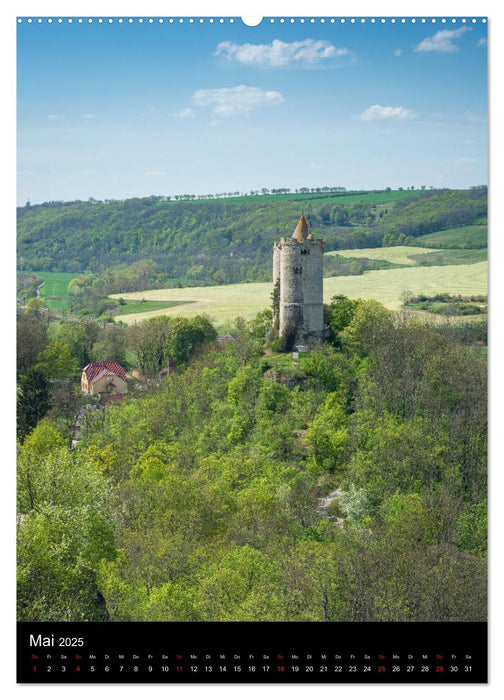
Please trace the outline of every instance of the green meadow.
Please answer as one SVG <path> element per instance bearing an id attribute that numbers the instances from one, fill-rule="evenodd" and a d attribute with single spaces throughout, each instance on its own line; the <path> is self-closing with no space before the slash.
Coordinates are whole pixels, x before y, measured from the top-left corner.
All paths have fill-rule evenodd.
<path id="1" fill-rule="evenodd" d="M 44 300 L 48 308 L 55 311 L 64 311 L 68 310 L 68 299 L 62 297 L 68 297 L 68 285 L 71 280 L 78 276 L 79 273 L 55 272 L 35 272 L 44 282 L 40 289 L 40 295 Z M 53 297 L 59 297 L 61 298 L 51 298 Z"/>
<path id="2" fill-rule="evenodd" d="M 389 246 L 391 247 L 356 249 L 329 251 L 324 255 L 331 256 L 338 255 L 348 258 L 365 258 L 390 262 L 397 265 L 412 266 L 445 266 L 476 263 L 487 260 L 487 252 L 486 248 L 468 249 L 439 249 L 414 246 Z"/>
<path id="3" fill-rule="evenodd" d="M 416 265 L 411 256 L 418 254 L 426 254 L 425 248 L 409 246 L 390 246 L 390 247 L 351 249 L 330 251 L 325 253 L 326 256 L 332 256 L 337 255 L 348 258 L 357 258 L 361 257 L 373 260 L 380 260 L 402 265 Z"/>
<path id="4" fill-rule="evenodd" d="M 115 317 L 140 313 L 144 313 L 153 311 L 156 312 L 169 308 L 183 304 L 187 304 L 192 302 L 186 300 L 180 301 L 157 301 L 144 299 L 138 300 L 128 300 L 124 299 L 125 303 L 114 309 L 111 314 L 115 319 Z M 121 298 L 125 298 L 123 294 Z"/>
<path id="5" fill-rule="evenodd" d="M 479 249 L 453 249 L 437 250 L 433 252 L 412 255 L 413 262 L 418 265 L 424 265 L 447 266 L 465 264 L 471 264 L 487 260 L 487 248 Z"/>
<path id="6" fill-rule="evenodd" d="M 305 205 L 318 205 L 328 203 L 345 205 L 356 201 L 374 204 L 387 204 L 402 199 L 419 195 L 421 191 L 395 190 L 387 191 L 367 191 L 320 193 L 313 192 L 309 193 L 299 193 L 293 192 L 281 194 L 249 195 L 241 195 L 234 197 L 217 198 L 212 200 L 203 199 L 187 200 L 161 200 L 156 204 L 163 206 L 179 203 L 183 201 L 206 204 L 210 201 L 218 201 L 231 204 L 245 204 L 276 202 L 295 201 Z"/>
<path id="7" fill-rule="evenodd" d="M 476 249 L 487 245 L 487 225 L 481 225 L 479 226 L 466 226 L 439 231 L 421 236 L 415 239 L 415 246 L 421 245 L 428 247 L 464 247 L 471 248 L 473 245 Z"/>

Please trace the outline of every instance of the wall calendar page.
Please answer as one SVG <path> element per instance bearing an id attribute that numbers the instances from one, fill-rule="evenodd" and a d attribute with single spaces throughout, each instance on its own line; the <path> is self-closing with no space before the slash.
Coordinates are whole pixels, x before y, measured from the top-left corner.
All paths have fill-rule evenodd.
<path id="1" fill-rule="evenodd" d="M 246 19 L 238 16 L 40 16 L 18 16 L 17 22 L 17 681 L 21 684 L 153 683 L 483 684 L 487 683 L 487 17 L 478 16 L 278 16 Z"/>

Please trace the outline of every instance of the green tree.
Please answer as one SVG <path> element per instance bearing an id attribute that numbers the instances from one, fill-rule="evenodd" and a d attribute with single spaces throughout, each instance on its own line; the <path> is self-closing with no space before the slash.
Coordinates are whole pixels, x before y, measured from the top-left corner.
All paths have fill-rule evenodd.
<path id="1" fill-rule="evenodd" d="M 65 445 L 65 439 L 62 433 L 61 427 L 46 418 L 40 421 L 37 426 L 24 441 L 21 453 L 23 455 L 31 454 L 37 457 L 45 456 Z"/>
<path id="2" fill-rule="evenodd" d="M 28 433 L 47 412 L 50 406 L 50 393 L 48 383 L 43 373 L 35 369 L 29 369 L 20 379 L 18 387 L 17 398 L 17 431 L 18 437 L 22 440 Z"/>
<path id="3" fill-rule="evenodd" d="M 348 418 L 342 405 L 336 394 L 331 393 L 311 421 L 306 436 L 308 443 L 312 446 L 314 459 L 317 465 L 330 472 L 337 472 L 341 475 L 345 473 L 345 469 L 351 453 L 351 444 L 348 429 Z"/>
<path id="4" fill-rule="evenodd" d="M 317 391 L 322 390 L 326 392 L 338 392 L 338 396 L 345 397 L 346 402 L 350 401 L 355 381 L 353 365 L 343 353 L 335 351 L 332 347 L 327 344 L 301 358 L 301 363 L 303 370 L 310 376 L 310 385 L 314 387 Z"/>
<path id="5" fill-rule="evenodd" d="M 71 511 L 55 508 L 44 507 L 38 512 L 34 511 L 23 518 L 18 528 L 17 555 L 18 564 L 17 585 L 17 620 L 22 621 L 100 621 L 108 618 L 105 602 L 97 586 L 93 560 L 90 556 L 91 550 L 95 557 L 110 556 L 112 549 L 110 534 L 107 530 L 107 523 L 85 508 Z"/>
<path id="6" fill-rule="evenodd" d="M 351 320 L 341 332 L 339 336 L 343 347 L 350 352 L 362 357 L 368 355 L 377 348 L 380 344 L 385 343 L 393 327 L 392 314 L 380 303 L 374 300 L 367 300 L 359 303 Z"/>
<path id="7" fill-rule="evenodd" d="M 202 619 L 220 621 L 243 620 L 282 620 L 284 616 L 284 587 L 281 569 L 273 559 L 249 546 L 245 545 L 232 547 L 220 562 L 209 567 L 197 588 L 197 599 Z"/>
<path id="8" fill-rule="evenodd" d="M 356 593 L 353 568 L 350 563 L 348 543 L 334 533 L 329 542 L 319 542 L 312 540 L 300 541 L 284 559 L 285 578 L 288 589 L 286 605 L 286 619 L 333 622 L 352 619 L 355 614 L 352 608 L 355 604 Z"/>
<path id="9" fill-rule="evenodd" d="M 79 371 L 77 360 L 73 357 L 68 345 L 60 340 L 49 341 L 47 346 L 37 357 L 37 362 L 34 369 L 40 372 L 48 379 L 65 379 L 77 375 Z"/>
<path id="10" fill-rule="evenodd" d="M 45 315 L 31 314 L 25 313 L 17 319 L 16 329 L 17 335 L 17 377 L 24 375 L 36 363 L 37 357 L 44 349 L 48 343 L 48 320 Z"/>
<path id="11" fill-rule="evenodd" d="M 257 350 L 262 350 L 266 336 L 271 331 L 273 323 L 273 315 L 271 309 L 266 309 L 263 311 L 258 313 L 255 318 L 251 320 L 248 324 L 252 338 L 255 344 Z"/>
<path id="12" fill-rule="evenodd" d="M 166 343 L 166 349 L 167 355 L 170 359 L 174 359 L 178 363 L 183 363 L 188 361 L 199 347 L 205 343 L 216 339 L 217 335 L 215 330 L 209 320 L 203 316 L 197 316 L 192 319 L 176 318 L 172 320 L 168 329 Z"/>
<path id="13" fill-rule="evenodd" d="M 167 347 L 168 333 L 171 322 L 167 317 L 155 317 L 142 322 L 131 327 L 128 332 L 129 340 L 129 345 L 136 358 L 137 365 L 140 371 L 148 376 L 152 376 L 159 372 L 164 366 L 168 358 L 167 351 Z"/>
<path id="14" fill-rule="evenodd" d="M 471 553 L 485 555 L 487 550 L 488 519 L 487 510 L 487 500 L 485 499 L 475 504 L 467 504 L 459 517 L 457 524 L 457 542 L 462 549 Z"/>
<path id="15" fill-rule="evenodd" d="M 100 620 L 106 617 L 104 602 L 96 584 L 96 568 L 102 558 L 111 559 L 115 554 L 113 527 L 108 511 L 108 486 L 103 476 L 88 459 L 61 446 L 61 438 L 52 424 L 45 422 L 34 431 L 20 448 L 18 463 L 18 606 L 18 620 Z M 56 443 L 51 445 L 51 435 Z"/>
<path id="16" fill-rule="evenodd" d="M 107 324 L 101 331 L 92 349 L 90 359 L 94 361 L 114 361 L 124 366 L 128 365 L 127 361 L 128 335 L 129 329 L 113 324 Z"/>
<path id="17" fill-rule="evenodd" d="M 40 297 L 32 297 L 28 302 L 25 311 L 25 315 L 31 318 L 39 318 L 44 315 L 44 311 L 45 309 L 44 304 L 44 300 Z"/>
<path id="18" fill-rule="evenodd" d="M 381 504 L 382 500 L 398 491 L 409 492 L 424 492 L 433 488 L 444 481 L 450 483 L 452 491 L 456 494 L 461 488 L 461 482 L 458 470 L 449 463 L 446 437 L 436 431 L 434 425 L 428 420 L 421 417 L 406 421 L 390 414 L 377 415 L 371 411 L 362 411 L 354 416 L 353 429 L 356 450 L 352 461 L 349 479 L 357 485 L 365 488 L 371 501 L 374 506 Z"/>
<path id="19" fill-rule="evenodd" d="M 58 330 L 57 339 L 68 346 L 72 356 L 76 359 L 79 368 L 82 368 L 90 362 L 92 349 L 100 333 L 100 328 L 98 324 L 92 321 L 83 323 L 61 323 Z"/>
<path id="20" fill-rule="evenodd" d="M 343 295 L 335 295 L 331 300 L 329 307 L 329 324 L 334 340 L 334 344 L 337 348 L 341 345 L 340 334 L 350 323 L 354 317 L 356 310 L 361 302 L 358 300 L 352 300 Z"/>

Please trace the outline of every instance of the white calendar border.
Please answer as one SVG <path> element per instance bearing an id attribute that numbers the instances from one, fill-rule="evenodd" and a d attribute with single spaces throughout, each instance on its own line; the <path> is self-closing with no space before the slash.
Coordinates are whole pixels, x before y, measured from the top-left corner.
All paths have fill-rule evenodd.
<path id="1" fill-rule="evenodd" d="M 498 305 L 503 302 L 500 265 L 504 259 L 504 231 L 502 211 L 492 200 L 499 201 L 499 188 L 503 184 L 499 166 L 502 153 L 502 99 L 499 94 L 497 66 L 504 66 L 504 13 L 501 6 L 491 2 L 460 1 L 409 3 L 395 1 L 342 3 L 313 0 L 306 2 L 279 0 L 248 2 L 221 0 L 215 2 L 177 1 L 168 3 L 150 0 L 140 2 L 102 0 L 45 2 L 24 0 L 17 2 L 7 0 L 0 10 L 0 45 L 2 49 L 2 127 L 4 164 L 2 221 L 3 227 L 2 281 L 4 296 L 10 300 L 10 309 L 14 309 L 15 245 L 12 236 L 15 223 L 15 16 L 118 16 L 123 14 L 159 17 L 180 16 L 249 16 L 374 17 L 412 17 L 489 17 L 491 148 L 490 228 L 491 234 L 490 277 L 491 299 L 491 349 L 490 353 L 491 401 L 490 495 L 491 499 L 491 553 L 490 686 L 459 685 L 443 686 L 364 685 L 288 686 L 251 685 L 247 686 L 222 685 L 148 686 L 148 696 L 185 698 L 197 693 L 211 698 L 260 697 L 302 698 L 315 692 L 317 698 L 356 698 L 367 695 L 379 700 L 405 696 L 471 698 L 482 696 L 498 697 L 504 690 L 504 653 L 503 634 L 502 565 L 500 535 L 504 530 L 502 519 L 504 511 L 498 495 L 504 494 L 502 455 L 503 447 L 497 438 L 502 431 L 498 393 L 504 386 L 504 369 L 501 357 L 502 332 L 497 325 L 502 316 Z M 8 573 L 2 576 L 3 630 L 0 650 L 2 665 L 2 685 L 11 697 L 22 698 L 84 697 L 92 693 L 94 697 L 137 698 L 145 686 L 108 685 L 104 686 L 15 686 L 15 563 L 14 531 L 15 485 L 14 464 L 15 458 L 13 405 L 15 384 L 14 313 L 10 311 L 4 336 L 12 347 L 2 348 L 0 358 L 10 377 L 9 391 L 2 396 L 2 444 L 7 447 L 3 465 L 2 507 L 4 542 L 2 553 L 8 562 Z"/>

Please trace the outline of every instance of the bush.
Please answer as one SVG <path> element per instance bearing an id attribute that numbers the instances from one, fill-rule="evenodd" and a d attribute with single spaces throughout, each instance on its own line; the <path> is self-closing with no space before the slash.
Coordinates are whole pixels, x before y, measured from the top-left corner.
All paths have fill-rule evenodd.
<path id="1" fill-rule="evenodd" d="M 271 347 L 272 351 L 276 353 L 283 353 L 287 352 L 286 341 L 285 337 L 281 336 L 283 337 L 280 337 L 276 340 L 272 342 Z"/>
<path id="2" fill-rule="evenodd" d="M 296 340 L 296 328 L 295 324 L 291 323 L 287 327 L 283 336 L 281 336 L 271 344 L 271 349 L 275 352 L 280 353 L 284 353 L 292 351 Z"/>

